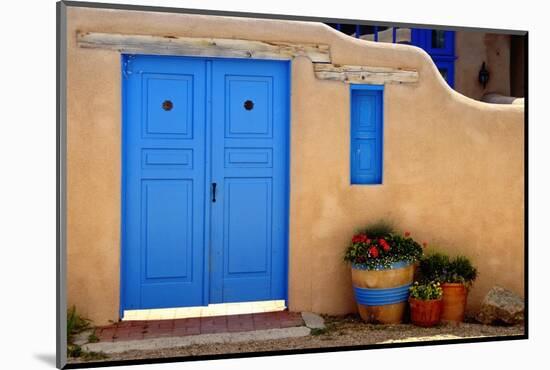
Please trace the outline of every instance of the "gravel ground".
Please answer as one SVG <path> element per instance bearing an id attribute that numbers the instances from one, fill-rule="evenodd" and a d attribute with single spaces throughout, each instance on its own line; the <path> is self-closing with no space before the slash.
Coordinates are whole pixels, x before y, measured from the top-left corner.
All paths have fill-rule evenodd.
<path id="1" fill-rule="evenodd" d="M 246 352 L 269 351 L 292 349 L 320 348 L 387 343 L 410 342 L 418 341 L 497 336 L 513 336 L 525 334 L 523 325 L 513 326 L 491 326 L 472 323 L 463 323 L 458 326 L 448 325 L 442 325 L 431 328 L 421 328 L 409 324 L 389 325 L 377 325 L 365 324 L 355 315 L 349 315 L 344 317 L 325 316 L 326 329 L 313 330 L 311 335 L 305 337 L 297 338 L 237 343 L 202 345 L 195 345 L 187 347 L 158 350 L 142 351 L 130 351 L 118 354 L 112 354 L 103 360 L 107 361 L 187 356 L 195 356 Z M 83 362 L 78 358 L 70 358 L 69 363 Z"/>

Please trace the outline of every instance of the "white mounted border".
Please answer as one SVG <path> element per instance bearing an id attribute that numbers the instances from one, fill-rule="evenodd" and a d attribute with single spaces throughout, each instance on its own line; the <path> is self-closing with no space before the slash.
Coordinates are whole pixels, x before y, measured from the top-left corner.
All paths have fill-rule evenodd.
<path id="1" fill-rule="evenodd" d="M 103 49 L 114 50 L 125 53 L 199 56 L 222 57 L 268 59 L 290 59 L 296 56 L 305 56 L 315 63 L 331 63 L 329 46 L 324 44 L 303 44 L 280 42 L 272 42 L 216 38 L 204 38 L 169 36 L 135 35 L 91 32 L 77 32 L 77 45 L 82 48 Z"/>
<path id="2" fill-rule="evenodd" d="M 419 79 L 419 75 L 417 71 L 410 70 L 406 70 L 384 67 L 372 67 L 364 66 L 342 65 L 314 63 L 314 69 L 315 75 L 318 79 L 327 80 L 339 81 L 347 83 L 360 84 L 386 84 L 390 83 L 397 84 L 404 84 L 417 83 Z"/>

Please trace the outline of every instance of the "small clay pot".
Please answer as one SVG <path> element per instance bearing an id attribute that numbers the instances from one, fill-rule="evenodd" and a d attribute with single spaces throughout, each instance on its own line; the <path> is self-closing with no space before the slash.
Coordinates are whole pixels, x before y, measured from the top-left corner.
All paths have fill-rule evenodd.
<path id="1" fill-rule="evenodd" d="M 468 290 L 464 284 L 460 283 L 445 283 L 440 285 L 443 290 L 443 307 L 441 315 L 441 321 L 444 322 L 457 324 L 463 322 L 466 307 Z"/>
<path id="2" fill-rule="evenodd" d="M 409 298 L 410 314 L 411 322 L 415 325 L 423 327 L 430 327 L 438 324 L 440 321 L 443 304 L 442 299 L 424 300 Z"/>

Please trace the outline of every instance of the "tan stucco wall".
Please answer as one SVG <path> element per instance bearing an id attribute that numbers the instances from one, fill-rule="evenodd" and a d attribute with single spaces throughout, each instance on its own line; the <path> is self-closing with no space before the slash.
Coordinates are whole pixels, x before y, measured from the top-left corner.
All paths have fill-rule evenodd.
<path id="1" fill-rule="evenodd" d="M 458 92 L 474 99 L 480 100 L 483 95 L 487 93 L 496 93 L 509 97 L 511 89 L 510 60 L 511 38 L 509 35 L 471 31 L 456 31 L 455 42 L 455 52 L 457 56 L 455 63 L 455 88 Z M 477 79 L 483 62 L 486 62 L 486 67 L 490 74 L 489 81 L 484 89 Z"/>
<path id="2" fill-rule="evenodd" d="M 448 88 L 426 53 L 414 47 L 369 42 L 351 38 L 318 23 L 226 18 L 193 15 L 68 8 L 68 301 L 97 323 L 118 319 L 119 297 L 121 129 L 120 60 L 117 52 L 76 48 L 76 30 L 144 34 L 221 37 L 271 41 L 316 42 L 330 44 L 333 63 L 411 68 L 419 70 L 420 82 L 415 85 L 387 85 L 385 91 L 384 185 L 374 186 L 349 186 L 349 86 L 339 82 L 316 80 L 311 63 L 305 56 L 292 60 L 289 278 L 289 309 L 339 314 L 355 311 L 349 269 L 341 262 L 342 254 L 355 229 L 380 218 L 390 218 L 399 228 L 410 230 L 417 239 L 439 245 L 443 251 L 468 255 L 479 268 L 480 276 L 470 296 L 470 307 L 475 308 L 492 284 L 500 284 L 523 295 L 523 192 L 523 106 L 492 105 L 471 100 Z"/>

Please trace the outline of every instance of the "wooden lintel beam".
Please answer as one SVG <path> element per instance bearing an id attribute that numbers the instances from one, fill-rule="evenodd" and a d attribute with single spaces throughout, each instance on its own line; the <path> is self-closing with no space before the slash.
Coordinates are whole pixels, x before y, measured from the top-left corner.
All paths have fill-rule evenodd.
<path id="1" fill-rule="evenodd" d="M 356 84 L 404 84 L 417 83 L 419 79 L 418 71 L 381 67 L 357 66 L 314 63 L 314 71 L 315 75 L 318 79 L 338 81 Z"/>
<path id="2" fill-rule="evenodd" d="M 123 53 L 175 55 L 222 57 L 271 59 L 290 59 L 296 56 L 305 56 L 315 63 L 331 63 L 329 46 L 324 44 L 304 44 L 280 42 L 273 42 L 216 38 L 202 38 L 170 36 L 136 35 L 89 32 L 77 32 L 77 43 L 79 47 L 86 48 L 115 50 Z"/>

